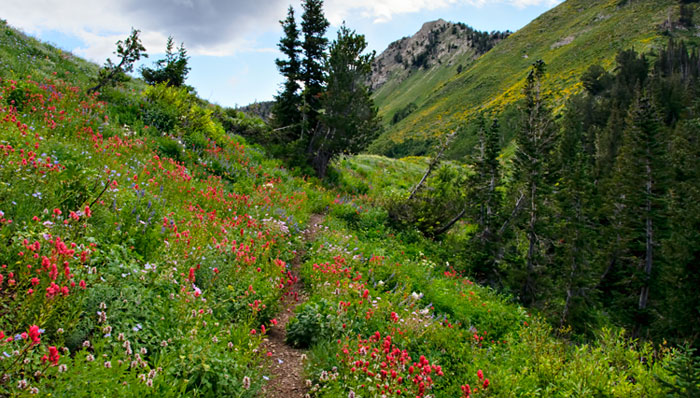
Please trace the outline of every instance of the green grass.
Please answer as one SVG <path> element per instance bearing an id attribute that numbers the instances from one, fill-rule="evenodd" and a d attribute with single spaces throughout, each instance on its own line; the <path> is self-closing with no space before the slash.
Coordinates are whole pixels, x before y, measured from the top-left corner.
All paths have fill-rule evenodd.
<path id="1" fill-rule="evenodd" d="M 667 347 L 656 350 L 648 344 L 638 346 L 631 344 L 621 331 L 600 330 L 594 344 L 576 345 L 559 336 L 542 320 L 532 316 L 508 297 L 476 284 L 453 270 L 450 264 L 435 260 L 449 255 L 439 243 L 428 241 L 413 232 L 398 232 L 385 227 L 386 213 L 358 200 L 343 199 L 333 203 L 323 223 L 320 235 L 309 250 L 301 272 L 310 296 L 309 304 L 296 308 L 292 340 L 311 342 L 311 355 L 306 367 L 315 397 L 345 397 L 353 390 L 357 397 L 380 397 L 384 390 L 401 388 L 407 396 L 460 397 L 463 384 L 480 389 L 478 396 L 513 397 L 569 397 L 573 396 L 654 397 L 664 395 L 663 389 L 656 376 L 669 381 L 670 377 L 664 366 L 670 358 Z M 432 388 L 421 394 L 413 379 L 417 375 L 407 368 L 422 357 L 433 366 L 440 366 L 440 373 L 431 368 Z M 386 355 L 388 346 L 411 357 L 403 366 Z M 381 374 L 381 370 L 392 371 L 410 382 L 401 384 L 396 378 L 373 378 L 372 373 Z M 639 359 L 660 354 L 659 361 L 648 363 Z M 488 388 L 478 376 L 479 370 L 490 380 Z"/>
<path id="2" fill-rule="evenodd" d="M 378 193 L 393 190 L 408 192 L 421 178 L 428 164 L 428 159 L 423 157 L 412 157 L 401 159 L 394 159 L 376 155 L 357 155 L 357 156 L 341 158 L 334 163 L 334 167 L 340 174 L 340 180 L 336 185 L 348 193 L 363 194 L 372 192 L 374 197 Z"/>
<path id="3" fill-rule="evenodd" d="M 560 109 L 566 99 L 581 90 L 580 76 L 592 64 L 599 63 L 610 69 L 614 67 L 614 58 L 620 50 L 633 48 L 639 52 L 650 51 L 666 43 L 668 39 L 657 27 L 669 17 L 677 19 L 678 9 L 676 0 L 651 0 L 629 1 L 627 5 L 618 7 L 619 0 L 569 0 L 542 15 L 520 30 L 501 42 L 458 75 L 452 72 L 453 67 L 435 66 L 439 70 L 421 73 L 449 77 L 446 81 L 442 79 L 424 79 L 417 83 L 415 88 L 403 87 L 393 93 L 382 92 L 375 95 L 381 114 L 389 115 L 401 104 L 415 102 L 419 108 L 396 125 L 389 127 L 369 150 L 374 153 L 391 153 L 393 148 L 405 142 L 411 142 L 404 154 L 416 153 L 410 147 L 425 148 L 424 142 L 434 142 L 436 137 L 460 127 L 470 120 L 477 111 L 485 110 L 497 113 L 516 102 L 521 96 L 522 85 L 532 62 L 541 58 L 549 65 L 544 90 L 555 102 L 555 108 Z M 693 31 L 677 30 L 672 35 L 686 37 L 694 43 L 699 42 Z M 564 39 L 572 41 L 564 45 Z"/>
<path id="4" fill-rule="evenodd" d="M 396 112 L 412 102 L 419 106 L 423 105 L 435 91 L 440 89 L 444 83 L 448 81 L 457 74 L 457 65 L 461 64 L 464 66 L 474 63 L 472 51 L 457 55 L 434 67 L 427 68 L 412 69 L 408 77 L 402 80 L 396 78 L 390 79 L 375 92 L 373 97 L 379 108 L 379 115 L 388 124 Z"/>
<path id="5" fill-rule="evenodd" d="M 97 76 L 99 66 L 34 38 L 8 26 L 6 21 L 0 19 L 0 74 L 5 77 L 13 76 L 17 78 L 23 78 L 30 75 L 39 80 L 50 77 L 57 77 L 75 84 L 79 83 L 84 84 Z"/>

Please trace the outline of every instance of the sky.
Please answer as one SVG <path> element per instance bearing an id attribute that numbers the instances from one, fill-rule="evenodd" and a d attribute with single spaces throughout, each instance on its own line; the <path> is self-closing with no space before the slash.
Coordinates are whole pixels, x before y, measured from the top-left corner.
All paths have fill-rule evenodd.
<path id="1" fill-rule="evenodd" d="M 259 101 L 271 100 L 280 87 L 282 80 L 273 61 L 281 55 L 276 47 L 283 32 L 278 21 L 284 19 L 289 5 L 295 8 L 298 23 L 301 13 L 300 0 L 4 0 L 0 15 L 10 25 L 62 49 L 100 64 L 113 54 L 116 41 L 128 37 L 132 27 L 141 30 L 140 37 L 150 57 L 142 63 L 149 66 L 163 55 L 168 36 L 172 36 L 177 43 L 183 43 L 190 56 L 189 65 L 191 69 L 186 83 L 194 87 L 200 97 L 223 106 L 236 107 Z M 558 4 L 563 0 L 324 0 L 325 15 L 331 23 L 327 36 L 332 40 L 343 21 L 352 29 L 366 36 L 370 51 L 376 50 L 378 54 L 394 41 L 417 32 L 423 23 L 441 18 L 453 22 L 461 22 L 480 30 L 517 30 L 544 12 Z"/>

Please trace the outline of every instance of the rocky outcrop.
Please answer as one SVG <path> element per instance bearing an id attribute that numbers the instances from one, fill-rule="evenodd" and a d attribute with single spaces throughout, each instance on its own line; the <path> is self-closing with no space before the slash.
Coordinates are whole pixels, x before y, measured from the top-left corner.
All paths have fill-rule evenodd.
<path id="1" fill-rule="evenodd" d="M 412 70 L 423 68 L 428 69 L 438 64 L 451 64 L 463 59 L 466 53 L 468 57 L 476 58 L 490 49 L 499 41 L 508 36 L 511 32 L 480 32 L 462 23 L 453 23 L 441 19 L 434 21 L 426 22 L 417 33 L 410 37 L 405 37 L 390 44 L 387 49 L 377 56 L 373 65 L 370 83 L 373 89 L 377 89 L 391 79 L 397 79 L 402 80 L 408 76 Z"/>

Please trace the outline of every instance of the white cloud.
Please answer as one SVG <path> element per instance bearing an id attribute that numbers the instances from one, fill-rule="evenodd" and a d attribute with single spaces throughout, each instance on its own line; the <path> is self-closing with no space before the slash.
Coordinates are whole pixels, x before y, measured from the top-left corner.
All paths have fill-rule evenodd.
<path id="1" fill-rule="evenodd" d="M 458 0 L 384 0 L 380 1 L 374 0 L 357 0 L 349 2 L 342 0 L 329 0 L 326 4 L 326 12 L 328 20 L 335 25 L 340 24 L 347 15 L 352 12 L 358 12 L 364 17 L 371 18 L 378 23 L 390 21 L 395 14 L 413 13 L 425 10 L 433 10 L 447 7 L 458 2 Z"/>
<path id="2" fill-rule="evenodd" d="M 340 0 L 326 0 L 326 10 L 327 17 L 332 24 L 339 25 L 351 12 L 359 12 L 361 16 L 373 19 L 374 23 L 380 23 L 390 21 L 394 15 L 418 12 L 428 10 L 434 10 L 448 7 L 459 4 L 468 4 L 480 7 L 486 6 L 492 4 L 509 4 L 518 8 L 524 8 L 530 6 L 543 5 L 552 6 L 560 3 L 564 0 L 356 0 L 352 1 Z"/>
<path id="3" fill-rule="evenodd" d="M 191 55 L 210 55 L 219 56 L 232 55 L 239 51 L 254 51 L 259 46 L 253 38 L 262 33 L 279 30 L 278 21 L 285 17 L 286 7 L 290 2 L 299 9 L 300 0 L 58 0 L 3 0 L 2 16 L 12 25 L 32 34 L 40 34 L 46 31 L 56 31 L 79 38 L 84 44 L 73 52 L 100 63 L 113 53 L 115 42 L 128 36 L 132 26 L 142 31 L 141 38 L 146 48 L 152 53 L 163 52 L 167 37 L 172 34 L 177 42 L 183 42 Z M 395 15 L 447 8 L 457 4 L 469 4 L 477 6 L 485 6 L 496 3 L 507 3 L 519 8 L 536 5 L 555 5 L 563 0 L 326 0 L 325 9 L 327 17 L 333 25 L 338 25 L 351 14 L 358 14 L 377 23 L 390 21 Z M 276 52 L 276 49 L 265 48 L 258 51 Z"/>
<path id="4" fill-rule="evenodd" d="M 78 38 L 85 43 L 74 52 L 100 63 L 113 52 L 115 41 L 128 37 L 132 26 L 142 31 L 141 38 L 146 48 L 152 52 L 163 52 L 168 35 L 173 35 L 177 42 L 183 42 L 191 55 L 231 55 L 242 49 L 252 48 L 256 45 L 250 38 L 255 34 L 279 28 L 278 20 L 284 17 L 287 0 L 258 0 L 254 2 L 242 0 L 69 0 L 4 0 L 1 14 L 10 24 L 32 34 L 40 34 L 47 31 L 56 31 Z"/>

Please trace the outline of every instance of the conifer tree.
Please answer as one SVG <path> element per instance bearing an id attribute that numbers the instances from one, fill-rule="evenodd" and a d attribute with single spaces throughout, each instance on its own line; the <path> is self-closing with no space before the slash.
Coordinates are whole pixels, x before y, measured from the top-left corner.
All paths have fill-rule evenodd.
<path id="1" fill-rule="evenodd" d="M 662 274 L 662 285 L 665 299 L 663 303 L 664 317 L 659 320 L 658 333 L 680 340 L 693 336 L 700 336 L 700 325 L 697 321 L 700 317 L 700 296 L 697 292 L 697 288 L 700 284 L 700 168 L 698 164 L 700 157 L 700 119 L 697 115 L 699 110 L 693 109 L 695 116 L 679 124 L 672 133 L 669 158 L 672 171 L 673 184 L 668 193 L 669 217 L 670 230 L 663 242 L 663 255 L 670 269 Z"/>
<path id="2" fill-rule="evenodd" d="M 541 87 L 545 71 L 545 63 L 539 59 L 533 66 L 526 79 L 524 94 L 523 122 L 516 134 L 517 150 L 513 161 L 515 178 L 519 193 L 524 199 L 524 211 L 526 218 L 520 225 L 528 243 L 525 258 L 525 273 L 521 287 L 521 299 L 528 304 L 533 304 L 537 297 L 537 292 L 545 264 L 543 256 L 543 247 L 547 244 L 544 219 L 547 211 L 545 204 L 551 180 L 550 167 L 550 154 L 555 145 L 556 133 L 550 111 L 545 102 Z"/>
<path id="3" fill-rule="evenodd" d="M 141 57 L 148 57 L 145 47 L 143 46 L 139 37 L 140 30 L 132 28 L 131 34 L 124 41 L 120 40 L 116 42 L 117 48 L 114 53 L 118 56 L 119 60 L 118 64 L 113 63 L 111 59 L 108 58 L 104 65 L 99 71 L 97 84 L 87 90 L 88 94 L 96 92 L 105 86 L 113 86 L 118 82 L 128 79 L 126 73 L 134 71 L 134 63 L 141 59 Z"/>
<path id="4" fill-rule="evenodd" d="M 301 115 L 301 95 L 300 91 L 301 67 L 300 55 L 301 51 L 301 42 L 299 38 L 300 34 L 295 19 L 293 8 L 290 5 L 286 20 L 280 21 L 284 32 L 284 36 L 280 40 L 278 47 L 287 59 L 276 59 L 276 64 L 278 69 L 285 79 L 282 90 L 275 98 L 276 101 L 273 109 L 275 125 L 284 130 L 283 135 L 288 138 L 283 141 L 292 141 L 299 138 Z"/>
<path id="5" fill-rule="evenodd" d="M 179 87 L 183 86 L 190 69 L 187 65 L 189 57 L 183 43 L 181 43 L 179 48 L 175 49 L 174 39 L 171 35 L 167 40 L 165 58 L 159 60 L 155 62 L 155 68 L 145 67 L 141 68 L 141 73 L 147 84 L 153 85 L 164 83 L 172 87 Z"/>
<path id="6" fill-rule="evenodd" d="M 331 45 L 328 58 L 324 65 L 327 78 L 327 85 L 320 104 L 323 111 L 320 115 L 320 128 L 314 129 L 308 146 L 313 166 L 319 177 L 324 178 L 330 160 L 341 153 L 353 154 L 367 147 L 382 131 L 377 114 L 377 110 L 370 96 L 370 91 L 366 84 L 371 73 L 371 66 L 375 53 L 362 54 L 368 45 L 363 35 L 358 35 L 344 25 L 339 29 L 337 38 Z"/>
<path id="7" fill-rule="evenodd" d="M 320 107 L 320 98 L 324 90 L 324 67 L 325 53 L 328 43 L 325 33 L 329 23 L 323 12 L 323 0 L 304 0 L 302 7 L 304 11 L 301 24 L 303 35 L 302 49 L 304 57 L 302 61 L 301 75 L 304 87 L 303 91 L 302 118 L 302 136 L 308 131 L 318 128 L 318 111 Z"/>
<path id="8" fill-rule="evenodd" d="M 588 146 L 586 131 L 582 128 L 585 108 L 580 97 L 574 97 L 568 104 L 561 135 L 556 150 L 556 166 L 558 178 L 554 195 L 554 204 L 556 215 L 554 219 L 554 249 L 554 265 L 549 272 L 553 280 L 558 281 L 552 293 L 564 298 L 562 305 L 559 309 L 559 326 L 572 325 L 576 331 L 582 331 L 591 320 L 591 308 L 595 306 L 597 278 L 599 271 L 595 266 L 593 251 L 596 246 L 597 236 L 594 229 L 597 222 L 595 213 L 596 197 L 591 167 L 590 153 L 584 149 Z M 561 302 L 553 297 L 549 297 L 550 301 Z"/>
<path id="9" fill-rule="evenodd" d="M 499 124 L 496 118 L 490 126 L 482 113 L 477 120 L 479 141 L 476 152 L 472 159 L 474 174 L 470 176 L 468 183 L 469 189 L 469 218 L 478 227 L 470 243 L 468 251 L 473 263 L 482 265 L 481 269 L 475 270 L 495 284 L 498 277 L 496 261 L 499 241 L 498 224 L 501 207 L 501 195 L 498 189 L 501 183 L 501 168 L 499 160 L 500 148 Z"/>
<path id="10" fill-rule="evenodd" d="M 615 270 L 617 275 L 613 275 L 621 289 L 620 303 L 634 316 L 633 321 L 640 327 L 648 325 L 650 321 L 647 309 L 652 288 L 658 288 L 658 277 L 661 264 L 657 247 L 664 237 L 667 212 L 665 198 L 668 187 L 668 169 L 667 146 L 664 129 L 659 119 L 656 108 L 648 96 L 640 95 L 631 108 L 628 127 L 625 131 L 619 157 L 616 161 L 614 178 L 613 205 L 616 209 L 614 224 L 619 234 L 619 267 Z"/>

